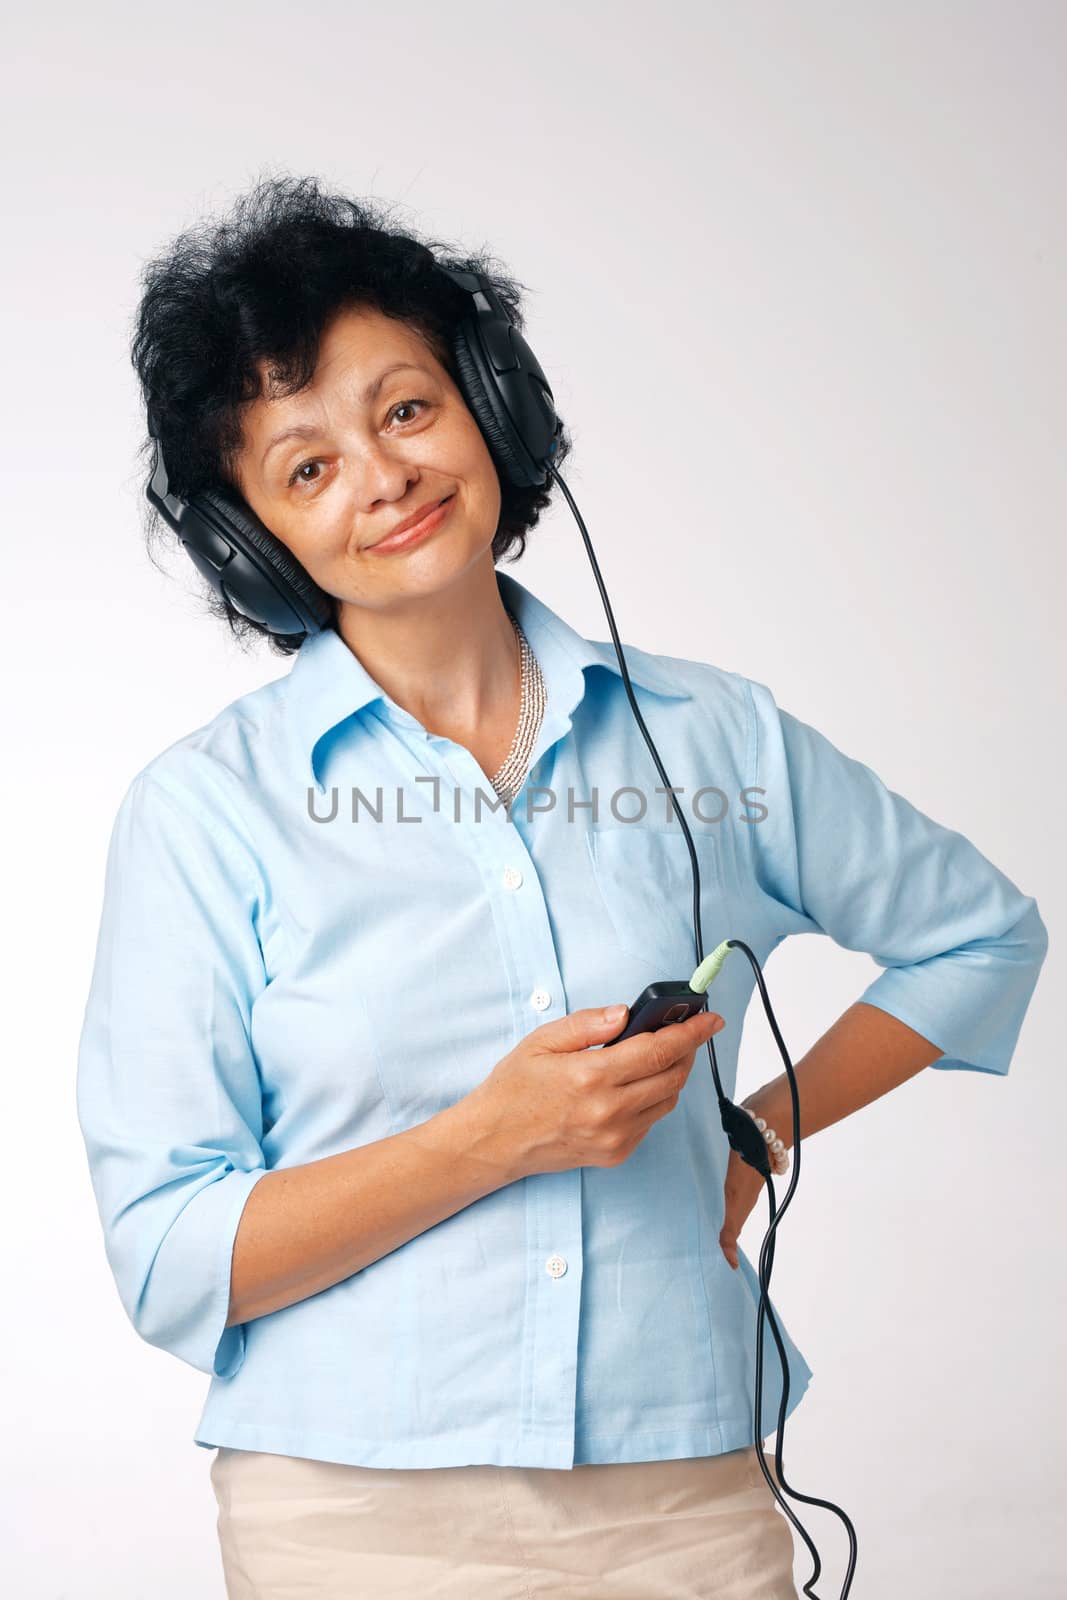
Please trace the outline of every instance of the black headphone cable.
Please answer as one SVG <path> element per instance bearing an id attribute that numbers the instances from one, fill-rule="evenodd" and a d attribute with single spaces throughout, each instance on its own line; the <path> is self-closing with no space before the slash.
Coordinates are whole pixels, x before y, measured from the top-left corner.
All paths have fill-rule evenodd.
<path id="1" fill-rule="evenodd" d="M 779 1483 L 791 1498 L 828 1509 L 840 1517 L 848 1533 L 850 1554 L 840 1600 L 848 1600 L 858 1555 L 855 1528 L 844 1510 L 833 1502 L 792 1489 L 785 1477 L 782 1462 L 784 1424 L 789 1392 L 789 1372 L 785 1347 L 768 1297 L 778 1223 L 791 1202 L 800 1174 L 799 1094 L 794 1070 L 772 1009 L 758 960 L 748 945 L 739 939 L 727 939 L 708 959 L 714 977 L 730 949 L 742 949 L 751 963 L 768 1021 L 784 1063 L 791 1093 L 793 1120 L 793 1173 L 781 1207 L 777 1208 L 766 1144 L 751 1115 L 724 1095 L 712 1037 L 705 1040 L 723 1126 L 731 1148 L 764 1177 L 769 1193 L 770 1223 L 761 1247 L 759 1270 L 760 1296 L 756 1346 L 755 1451 L 761 1470 L 778 1503 L 807 1546 L 815 1567 L 803 1590 L 813 1600 L 819 1600 L 812 1587 L 821 1573 L 821 1562 L 814 1543 L 782 1497 L 764 1459 L 760 1429 L 763 1380 L 763 1318 L 769 1321 L 783 1371 L 783 1387 L 776 1438 L 775 1467 Z M 586 526 L 565 481 L 549 459 L 547 469 L 564 494 L 580 528 L 605 611 L 631 709 L 677 815 L 689 852 L 692 867 L 694 936 L 698 966 L 704 963 L 701 928 L 699 867 L 690 831 L 669 779 L 637 704 L 607 593 Z"/>

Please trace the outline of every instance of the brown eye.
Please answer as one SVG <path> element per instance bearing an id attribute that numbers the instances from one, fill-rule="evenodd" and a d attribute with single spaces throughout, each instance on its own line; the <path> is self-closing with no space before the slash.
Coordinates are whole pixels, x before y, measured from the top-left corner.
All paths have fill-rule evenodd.
<path id="1" fill-rule="evenodd" d="M 303 483 L 310 484 L 317 480 L 299 477 L 304 472 L 309 468 L 321 465 L 317 458 L 300 464 L 294 470 L 288 481 L 290 486 L 296 483 L 298 479 Z"/>
<path id="2" fill-rule="evenodd" d="M 413 406 L 424 407 L 428 406 L 429 402 L 419 399 L 411 399 L 401 402 L 392 408 L 392 414 L 396 412 Z"/>

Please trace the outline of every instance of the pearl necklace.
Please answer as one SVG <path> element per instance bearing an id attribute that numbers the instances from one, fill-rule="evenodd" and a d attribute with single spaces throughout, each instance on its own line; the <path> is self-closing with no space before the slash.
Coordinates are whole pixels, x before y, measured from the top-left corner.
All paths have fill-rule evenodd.
<path id="1" fill-rule="evenodd" d="M 509 615 L 518 639 L 520 651 L 520 707 L 517 729 L 509 752 L 504 762 L 490 780 L 499 797 L 509 806 L 522 787 L 528 769 L 529 761 L 541 724 L 546 701 L 545 687 L 539 664 L 518 621 L 509 611 Z"/>

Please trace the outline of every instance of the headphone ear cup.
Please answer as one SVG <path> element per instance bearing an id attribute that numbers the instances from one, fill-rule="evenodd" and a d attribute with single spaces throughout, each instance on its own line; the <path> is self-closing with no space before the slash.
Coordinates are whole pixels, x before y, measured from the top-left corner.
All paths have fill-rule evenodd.
<path id="1" fill-rule="evenodd" d="M 530 480 L 511 442 L 511 423 L 498 412 L 492 393 L 488 391 L 470 349 L 466 332 L 461 328 L 455 335 L 452 347 L 465 399 L 486 440 L 494 459 L 511 484 L 524 485 Z"/>
<path id="2" fill-rule="evenodd" d="M 273 535 L 244 501 L 220 488 L 204 488 L 192 496 L 182 519 L 181 537 L 191 558 L 213 588 L 241 612 L 278 634 L 290 636 L 318 632 L 334 623 L 335 601 L 318 586 L 284 544 Z"/>

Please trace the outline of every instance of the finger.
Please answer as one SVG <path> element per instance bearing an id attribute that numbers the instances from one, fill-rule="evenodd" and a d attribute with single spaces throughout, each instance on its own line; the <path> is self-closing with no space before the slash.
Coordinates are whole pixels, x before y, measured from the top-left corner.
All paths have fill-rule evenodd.
<path id="1" fill-rule="evenodd" d="M 536 1030 L 545 1049 L 561 1052 L 570 1052 L 596 1044 L 603 1045 L 608 1038 L 619 1031 L 625 1024 L 629 1007 L 623 1004 L 618 1016 L 609 1016 L 607 1007 L 584 1008 L 543 1024 Z"/>
<path id="2" fill-rule="evenodd" d="M 704 1011 L 696 1013 L 682 1022 L 669 1024 L 650 1033 L 641 1033 L 605 1047 L 605 1054 L 612 1056 L 613 1081 L 620 1085 L 668 1070 L 695 1053 L 700 1044 L 724 1026 L 724 1020 L 717 1014 Z"/>
<path id="3" fill-rule="evenodd" d="M 725 1025 L 724 1019 L 718 1014 L 705 1011 L 696 1014 L 680 1023 L 671 1024 L 661 1029 L 656 1036 L 662 1043 L 665 1054 L 663 1064 L 668 1067 L 673 1060 L 681 1060 L 687 1057 L 694 1058 L 701 1044 L 720 1031 Z"/>

